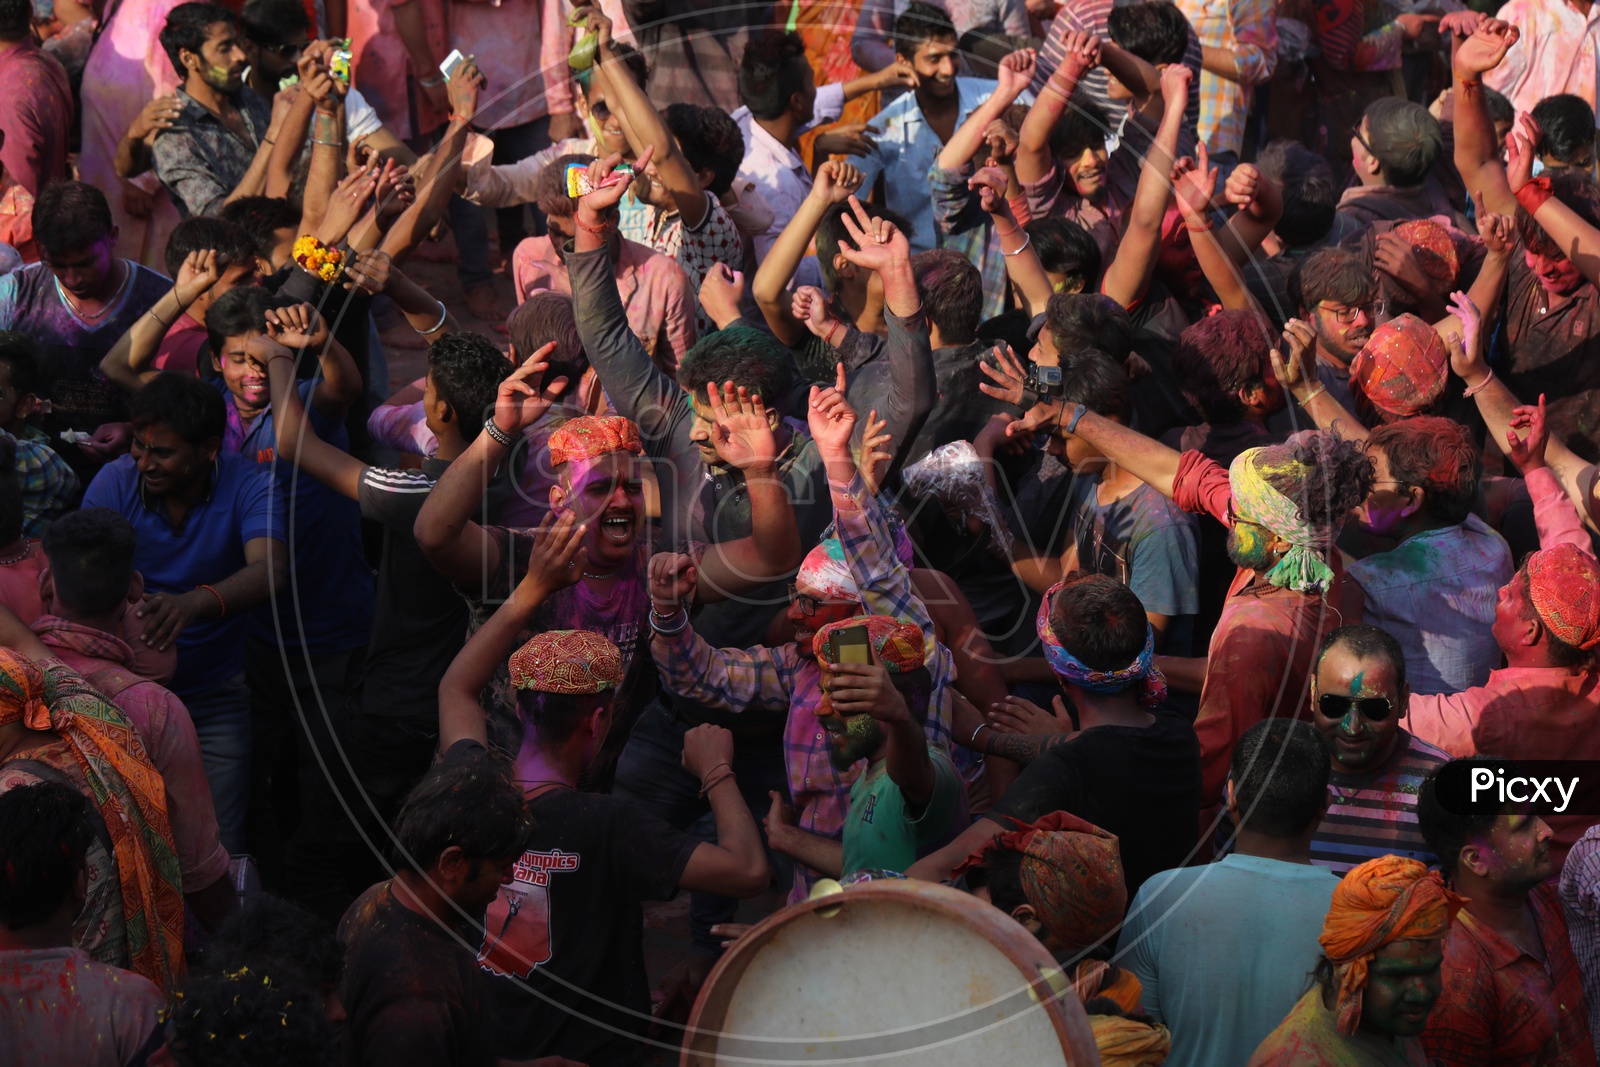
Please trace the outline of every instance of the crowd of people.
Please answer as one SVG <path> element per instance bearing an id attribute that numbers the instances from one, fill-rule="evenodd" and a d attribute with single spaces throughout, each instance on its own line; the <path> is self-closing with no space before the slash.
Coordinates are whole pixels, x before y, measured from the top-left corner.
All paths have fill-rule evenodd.
<path id="1" fill-rule="evenodd" d="M 638 1064 L 675 1061 L 690 1007 L 714 966 L 765 913 L 865 881 L 941 881 L 1014 919 L 1054 956 L 1108 1066 L 1596 1065 L 1600 1040 L 1600 762 L 1556 805 L 1505 795 L 1467 805 L 1460 785 L 1600 757 L 1600 185 L 1597 181 L 1597 22 L 1587 0 L 1276 2 L 1257 0 L 819 0 L 710 6 L 659 0 L 0 1 L 0 1050 L 0 1061 L 57 1065 Z M 683 894 L 681 955 L 646 967 L 645 906 Z"/>

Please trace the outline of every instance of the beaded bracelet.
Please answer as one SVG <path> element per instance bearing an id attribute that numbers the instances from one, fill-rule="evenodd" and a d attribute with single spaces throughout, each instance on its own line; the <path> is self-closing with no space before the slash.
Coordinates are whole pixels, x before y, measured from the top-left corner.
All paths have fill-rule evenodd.
<path id="1" fill-rule="evenodd" d="M 225 600 L 215 588 L 208 584 L 200 584 L 195 588 L 205 590 L 215 597 L 219 603 L 220 611 L 219 618 L 226 615 L 227 609 Z"/>

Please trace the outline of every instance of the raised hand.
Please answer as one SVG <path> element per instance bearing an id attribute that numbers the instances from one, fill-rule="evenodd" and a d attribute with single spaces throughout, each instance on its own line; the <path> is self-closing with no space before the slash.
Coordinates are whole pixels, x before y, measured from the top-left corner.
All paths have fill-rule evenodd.
<path id="1" fill-rule="evenodd" d="M 375 192 L 378 209 L 377 215 L 380 225 L 387 229 L 389 222 L 398 217 L 416 200 L 415 180 L 408 167 L 393 158 L 383 162 Z"/>
<path id="2" fill-rule="evenodd" d="M 317 232 L 318 239 L 325 245 L 333 245 L 342 242 L 365 211 L 368 200 L 377 188 L 381 175 L 376 167 L 368 166 L 352 172 L 339 182 L 329 199 L 326 211 Z"/>
<path id="3" fill-rule="evenodd" d="M 808 425 L 812 436 L 824 458 L 845 458 L 850 456 L 850 442 L 858 416 L 845 395 L 847 380 L 843 362 L 836 364 L 836 383 L 830 387 L 811 386 L 808 408 Z"/>
<path id="4" fill-rule="evenodd" d="M 173 125 L 176 118 L 183 110 L 183 106 L 175 94 L 168 94 L 151 100 L 141 110 L 128 130 L 127 136 L 129 140 L 140 141 L 152 146 L 157 134 Z"/>
<path id="5" fill-rule="evenodd" d="M 663 552 L 654 554 L 649 560 L 648 575 L 651 599 L 658 614 L 671 615 L 691 600 L 697 587 L 697 570 L 693 556 L 681 553 Z"/>
<path id="6" fill-rule="evenodd" d="M 700 302 L 707 315 L 720 327 L 741 318 L 740 305 L 745 292 L 746 280 L 743 272 L 734 270 L 728 265 L 719 261 L 713 264 L 703 277 L 699 294 Z"/>
<path id="7" fill-rule="evenodd" d="M 1203 141 L 1197 144 L 1197 154 L 1194 159 L 1184 158 L 1175 164 L 1172 174 L 1175 194 L 1180 211 L 1186 218 L 1204 218 L 1209 212 L 1218 177 L 1218 170 L 1211 166 L 1206 146 Z"/>
<path id="8" fill-rule="evenodd" d="M 584 543 L 587 525 L 578 521 L 576 512 L 564 511 L 558 515 L 553 512 L 546 515 L 534 533 L 527 570 L 521 584 L 538 595 L 541 601 L 553 593 L 580 581 L 586 558 Z"/>
<path id="9" fill-rule="evenodd" d="M 910 712 L 903 696 L 894 685 L 887 668 L 875 662 L 870 664 L 835 664 L 828 669 L 832 677 L 826 689 L 828 701 L 835 713 L 844 716 L 866 714 L 881 722 L 891 723 L 909 721 Z"/>
<path id="10" fill-rule="evenodd" d="M 1298 398 L 1314 390 L 1319 383 L 1314 361 L 1316 338 L 1315 329 L 1303 320 L 1291 319 L 1286 322 L 1282 336 L 1283 352 L 1276 347 L 1268 350 L 1272 368 L 1280 384 Z"/>
<path id="11" fill-rule="evenodd" d="M 1027 89 L 1034 77 L 1037 63 L 1036 52 L 1032 49 L 1020 49 L 1005 56 L 1000 62 L 997 72 L 998 83 L 995 93 L 1005 99 L 1013 99 Z"/>
<path id="12" fill-rule="evenodd" d="M 830 335 L 837 330 L 838 321 L 829 311 L 828 298 L 815 286 L 801 286 L 796 289 L 792 299 L 791 312 L 794 317 L 803 323 L 813 335 L 827 341 Z"/>
<path id="13" fill-rule="evenodd" d="M 980 368 L 991 382 L 979 382 L 978 388 L 986 395 L 1019 406 L 1023 403 L 1027 379 L 1027 373 L 1022 364 L 1009 345 L 1000 345 L 990 352 L 994 362 L 987 360 L 980 361 Z"/>
<path id="14" fill-rule="evenodd" d="M 375 249 L 357 252 L 352 250 L 343 273 L 343 286 L 348 290 L 358 289 L 375 296 L 384 291 L 389 285 L 393 270 L 392 260 L 388 253 Z"/>
<path id="15" fill-rule="evenodd" d="M 775 468 L 778 449 L 761 396 L 751 396 L 747 388 L 728 381 L 723 384 L 720 397 L 715 384 L 707 386 L 708 409 L 712 417 L 710 434 L 713 447 L 726 465 L 748 472 Z"/>
<path id="16" fill-rule="evenodd" d="M 1263 178 L 1259 170 L 1254 164 L 1244 163 L 1236 167 L 1224 183 L 1224 198 L 1226 202 L 1242 210 L 1249 208 L 1254 202 L 1259 191 Z"/>
<path id="17" fill-rule="evenodd" d="M 1476 363 L 1482 361 L 1481 340 L 1481 312 L 1466 293 L 1458 291 L 1451 294 L 1450 303 L 1451 313 L 1461 322 L 1461 343 L 1469 359 Z"/>
<path id="18" fill-rule="evenodd" d="M 1446 13 L 1439 21 L 1439 30 L 1441 34 L 1452 34 L 1462 37 L 1471 37 L 1489 17 L 1480 12 L 1469 10 Z"/>
<path id="19" fill-rule="evenodd" d="M 216 250 L 195 250 L 188 254 L 178 272 L 178 276 L 174 284 L 174 292 L 181 306 L 186 309 L 209 290 L 219 280 L 226 265 L 220 261 Z"/>
<path id="20" fill-rule="evenodd" d="M 330 332 L 326 321 L 310 303 L 304 303 L 282 308 L 268 310 L 265 314 L 268 335 L 281 344 L 292 349 L 310 348 L 319 349 L 329 340 Z"/>
<path id="21" fill-rule="evenodd" d="M 1540 394 L 1536 406 L 1521 405 L 1514 409 L 1506 435 L 1506 454 L 1525 477 L 1532 471 L 1547 466 L 1545 455 L 1548 438 L 1545 394 Z M 1517 429 L 1526 430 L 1526 435 L 1519 439 L 1516 433 Z"/>
<path id="22" fill-rule="evenodd" d="M 1519 240 L 1514 221 L 1510 216 L 1489 212 L 1484 204 L 1481 191 L 1473 194 L 1478 235 L 1483 242 L 1487 252 L 1495 255 L 1508 256 L 1516 249 Z"/>
<path id="23" fill-rule="evenodd" d="M 733 738 L 730 730 L 707 723 L 693 727 L 685 733 L 681 766 L 703 782 L 709 772 L 724 764 L 731 766 L 734 750 Z"/>
<path id="24" fill-rule="evenodd" d="M 1532 168 L 1537 155 L 1537 148 L 1542 132 L 1539 124 L 1529 113 L 1519 113 L 1513 129 L 1508 131 L 1506 139 L 1507 157 L 1506 178 L 1513 193 L 1521 190 L 1532 178 Z"/>
<path id="25" fill-rule="evenodd" d="M 1394 231 L 1378 235 L 1375 244 L 1373 261 L 1375 267 L 1390 278 L 1398 285 L 1415 296 L 1422 297 L 1429 293 L 1433 284 L 1423 270 L 1412 245 Z"/>
<path id="26" fill-rule="evenodd" d="M 481 92 L 486 86 L 486 80 L 476 64 L 475 58 L 467 57 L 447 78 L 443 87 L 452 119 L 469 123 L 475 116 Z"/>
<path id="27" fill-rule="evenodd" d="M 851 196 L 862 184 L 863 176 L 859 169 L 846 162 L 828 160 L 819 167 L 814 177 L 811 191 L 808 195 L 825 204 L 841 203 Z"/>
<path id="28" fill-rule="evenodd" d="M 876 496 L 882 485 L 881 479 L 894 455 L 888 448 L 893 436 L 885 431 L 888 423 L 878 417 L 877 410 L 872 410 L 869 414 L 863 429 L 861 453 L 857 466 L 869 492 Z"/>
<path id="29" fill-rule="evenodd" d="M 1182 63 L 1171 63 L 1160 72 L 1160 84 L 1164 107 L 1170 113 L 1175 111 L 1181 113 L 1187 106 L 1190 85 L 1193 78 L 1193 71 Z"/>
<path id="30" fill-rule="evenodd" d="M 1005 173 L 998 166 L 986 166 L 969 178 L 967 184 L 969 189 L 978 191 L 980 196 L 980 205 L 985 212 L 991 214 L 1009 215 L 1010 211 L 1006 196 L 1008 181 Z"/>
<path id="31" fill-rule="evenodd" d="M 1070 31 L 1064 41 L 1065 52 L 1064 57 L 1052 80 L 1058 79 L 1075 83 L 1089 70 L 1100 64 L 1100 42 L 1095 35 L 1080 31 Z"/>
<path id="32" fill-rule="evenodd" d="M 897 87 L 901 88 L 916 89 L 920 82 L 910 62 L 902 58 L 897 57 L 894 62 L 880 71 L 873 77 L 874 89 L 880 90 Z"/>
<path id="33" fill-rule="evenodd" d="M 1019 143 L 1019 134 L 1003 119 L 994 119 L 985 129 L 983 138 L 988 150 L 988 166 L 1008 166 L 1013 162 Z"/>
<path id="34" fill-rule="evenodd" d="M 882 273 L 892 263 L 910 261 L 910 248 L 906 237 L 893 222 L 886 218 L 869 216 L 859 200 L 852 196 L 848 201 L 851 209 L 840 217 L 853 248 L 841 242 L 839 250 L 846 260 L 860 267 Z"/>
<path id="35" fill-rule="evenodd" d="M 493 415 L 496 427 L 508 435 L 517 436 L 543 416 L 568 385 L 566 377 L 558 377 L 541 387 L 543 375 L 550 367 L 546 360 L 556 347 L 553 341 L 542 346 L 532 354 L 502 382 L 497 393 Z"/>
<path id="36" fill-rule="evenodd" d="M 1452 60 L 1453 72 L 1463 82 L 1476 81 L 1484 73 L 1497 67 L 1520 36 L 1520 31 L 1515 26 L 1494 18 L 1486 18 L 1471 35 L 1457 45 Z"/>
<path id="37" fill-rule="evenodd" d="M 637 173 L 643 172 L 653 156 L 654 146 L 647 146 L 628 170 L 618 170 L 623 161 L 619 152 L 589 164 L 588 175 L 591 191 L 580 198 L 578 204 L 580 212 L 586 215 L 590 224 L 594 225 L 618 204 Z"/>
<path id="38" fill-rule="evenodd" d="M 835 126 L 818 135 L 813 144 L 813 153 L 826 156 L 833 155 L 870 156 L 876 151 L 875 136 L 881 135 L 882 130 L 869 124 L 859 123 Z"/>

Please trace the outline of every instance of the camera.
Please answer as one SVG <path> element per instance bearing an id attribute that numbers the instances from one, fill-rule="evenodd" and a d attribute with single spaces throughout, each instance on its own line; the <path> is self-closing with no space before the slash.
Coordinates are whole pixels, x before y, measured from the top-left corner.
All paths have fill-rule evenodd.
<path id="1" fill-rule="evenodd" d="M 1028 376 L 1024 384 L 1023 395 L 1023 408 L 1030 408 L 1044 398 L 1059 398 L 1064 395 L 1064 382 L 1061 368 L 1053 366 L 1044 366 L 1034 363 L 1029 366 Z"/>

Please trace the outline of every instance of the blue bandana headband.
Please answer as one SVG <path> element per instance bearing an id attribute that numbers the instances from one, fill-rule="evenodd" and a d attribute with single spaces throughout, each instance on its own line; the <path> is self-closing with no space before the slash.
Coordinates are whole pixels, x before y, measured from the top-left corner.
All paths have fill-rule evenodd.
<path id="1" fill-rule="evenodd" d="M 1045 595 L 1036 619 L 1036 626 L 1046 658 L 1054 672 L 1061 678 L 1082 689 L 1102 693 L 1121 693 L 1136 684 L 1142 685 L 1140 700 L 1146 707 L 1157 707 L 1166 700 L 1167 691 L 1164 675 L 1154 664 L 1154 634 L 1147 620 L 1146 643 L 1134 662 L 1124 669 L 1105 671 L 1092 668 L 1076 658 L 1063 646 L 1050 625 L 1051 606 L 1065 582 L 1058 582 Z"/>

